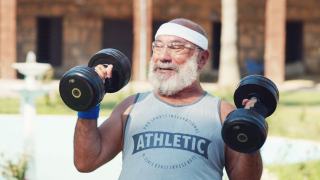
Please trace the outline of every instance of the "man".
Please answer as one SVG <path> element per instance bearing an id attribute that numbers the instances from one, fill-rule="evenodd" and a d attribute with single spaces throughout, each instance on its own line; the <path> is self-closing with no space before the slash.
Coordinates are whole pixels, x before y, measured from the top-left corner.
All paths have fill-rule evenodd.
<path id="1" fill-rule="evenodd" d="M 99 106 L 88 112 L 78 113 L 79 118 L 76 127 L 74 145 L 74 162 L 77 169 L 81 172 L 91 172 L 109 161 L 122 151 L 123 155 L 122 171 L 118 179 L 221 179 L 224 166 L 230 179 L 260 179 L 262 172 L 262 163 L 259 151 L 253 154 L 245 154 L 236 152 L 227 147 L 224 143 L 221 136 L 221 125 L 228 113 L 236 109 L 232 105 L 204 91 L 200 85 L 199 74 L 209 58 L 208 43 L 204 30 L 198 25 L 186 19 L 176 19 L 162 25 L 157 32 L 155 40 L 152 44 L 153 52 L 150 62 L 149 79 L 154 89 L 153 91 L 130 96 L 117 105 L 108 119 L 97 128 L 97 119 L 99 111 Z M 106 69 L 102 66 L 97 66 L 95 70 L 102 79 L 111 77 L 112 65 Z M 254 106 L 255 100 L 244 99 L 243 103 L 247 109 Z"/>

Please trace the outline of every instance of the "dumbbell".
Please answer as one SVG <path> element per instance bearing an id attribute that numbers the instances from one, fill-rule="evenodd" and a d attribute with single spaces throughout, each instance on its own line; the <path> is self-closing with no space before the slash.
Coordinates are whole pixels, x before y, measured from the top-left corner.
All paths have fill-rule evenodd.
<path id="1" fill-rule="evenodd" d="M 92 109 L 101 102 L 106 92 L 107 93 L 113 93 L 118 91 L 128 84 L 131 76 L 131 66 L 130 62 L 126 56 L 122 53 L 115 49 L 107 48 L 109 49 L 104 49 L 98 52 L 92 56 L 87 66 L 77 66 L 71 69 L 64 74 L 61 79 L 59 85 L 59 89 L 60 95 L 64 103 L 70 108 L 76 111 L 84 112 Z M 100 65 L 98 64 L 103 64 L 106 68 L 109 64 L 113 64 L 112 74 L 112 78 L 106 79 L 104 84 L 102 80 L 98 74 L 94 70 L 95 66 Z"/>
<path id="2" fill-rule="evenodd" d="M 251 153 L 255 152 L 261 148 L 265 142 L 267 137 L 268 131 L 268 125 L 265 118 L 273 114 L 277 106 L 279 99 L 279 92 L 276 85 L 269 79 L 263 76 L 259 75 L 249 75 L 240 81 L 234 94 L 234 101 L 237 108 L 240 108 L 229 113 L 226 118 L 222 126 L 221 134 L 224 141 L 227 146 L 234 150 L 238 152 L 245 153 Z M 255 97 L 259 101 L 266 107 L 267 111 L 264 116 L 257 112 L 251 109 L 243 109 L 242 101 L 245 99 L 250 99 Z"/>

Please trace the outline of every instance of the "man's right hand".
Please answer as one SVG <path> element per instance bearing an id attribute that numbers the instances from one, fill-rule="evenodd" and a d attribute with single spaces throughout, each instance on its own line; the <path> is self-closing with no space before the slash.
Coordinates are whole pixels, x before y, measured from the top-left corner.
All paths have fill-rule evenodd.
<path id="1" fill-rule="evenodd" d="M 100 64 L 96 66 L 94 71 L 98 74 L 103 81 L 103 83 L 105 83 L 105 79 L 107 78 L 111 78 L 112 76 L 112 72 L 113 66 L 112 64 L 108 64 L 108 67 L 106 68 L 101 64 Z"/>

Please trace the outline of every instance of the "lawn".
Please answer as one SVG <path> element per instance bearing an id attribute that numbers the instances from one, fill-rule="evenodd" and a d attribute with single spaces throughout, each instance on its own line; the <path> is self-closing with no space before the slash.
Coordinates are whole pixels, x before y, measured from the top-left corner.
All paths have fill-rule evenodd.
<path id="1" fill-rule="evenodd" d="M 276 174 L 279 180 L 319 180 L 320 178 L 320 161 L 309 161 L 307 162 L 299 163 L 295 164 L 281 165 L 268 166 L 267 169 L 268 167 L 269 172 Z"/>
<path id="2" fill-rule="evenodd" d="M 320 141 L 320 91 L 296 91 L 294 92 L 288 92 L 280 93 L 280 100 L 277 109 L 274 114 L 267 118 L 267 121 L 269 125 L 269 135 L 276 136 L 282 136 L 292 138 L 299 138 Z M 54 95 L 40 97 L 36 99 L 37 114 L 55 114 L 74 115 L 77 113 L 70 109 L 64 104 L 57 91 Z M 102 102 L 100 116 L 109 116 L 113 108 L 122 100 L 134 92 L 119 92 L 110 94 L 106 94 Z M 0 114 L 18 114 L 19 112 L 20 99 L 4 98 L 6 99 L 0 99 Z M 233 104 L 233 98 L 232 94 L 223 93 L 218 91 L 209 92 Z"/>
<path id="3" fill-rule="evenodd" d="M 54 95 L 47 96 L 43 96 L 36 99 L 36 102 L 37 114 L 48 114 L 69 115 L 76 115 L 77 113 L 66 106 L 60 97 L 58 93 L 56 91 Z M 111 113 L 113 108 L 121 101 L 126 97 L 132 94 L 128 93 L 116 92 L 118 93 L 106 94 L 101 104 L 101 107 L 100 116 L 109 116 Z M 0 99 L 0 114 L 19 114 L 20 99 L 6 98 L 2 98 L 4 99 Z"/>

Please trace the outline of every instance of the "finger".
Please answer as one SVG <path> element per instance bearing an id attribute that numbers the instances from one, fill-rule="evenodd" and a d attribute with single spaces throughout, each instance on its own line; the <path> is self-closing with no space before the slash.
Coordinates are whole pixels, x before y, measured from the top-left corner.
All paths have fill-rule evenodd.
<path id="1" fill-rule="evenodd" d="M 99 75 L 101 79 L 104 79 L 103 73 L 97 69 L 95 69 L 95 72 Z"/>
<path id="2" fill-rule="evenodd" d="M 102 80 L 106 79 L 105 78 L 105 76 L 104 75 L 106 70 L 105 69 L 102 65 L 102 67 L 99 65 L 95 67 L 95 72 L 99 75 Z"/>
<path id="3" fill-rule="evenodd" d="M 258 100 L 254 98 L 253 100 L 253 98 L 251 99 L 246 103 L 245 108 L 246 109 L 251 109 L 249 108 L 254 107 L 254 105 L 257 101 Z"/>
<path id="4" fill-rule="evenodd" d="M 245 99 L 242 101 L 242 105 L 246 105 L 249 101 L 249 99 Z"/>
<path id="5" fill-rule="evenodd" d="M 106 77 L 108 78 L 112 78 L 112 73 L 113 65 L 111 64 L 110 63 L 106 69 Z"/>
<path id="6" fill-rule="evenodd" d="M 100 64 L 95 67 L 100 70 L 101 70 L 103 74 L 106 74 L 107 72 L 106 68 L 101 64 Z"/>

